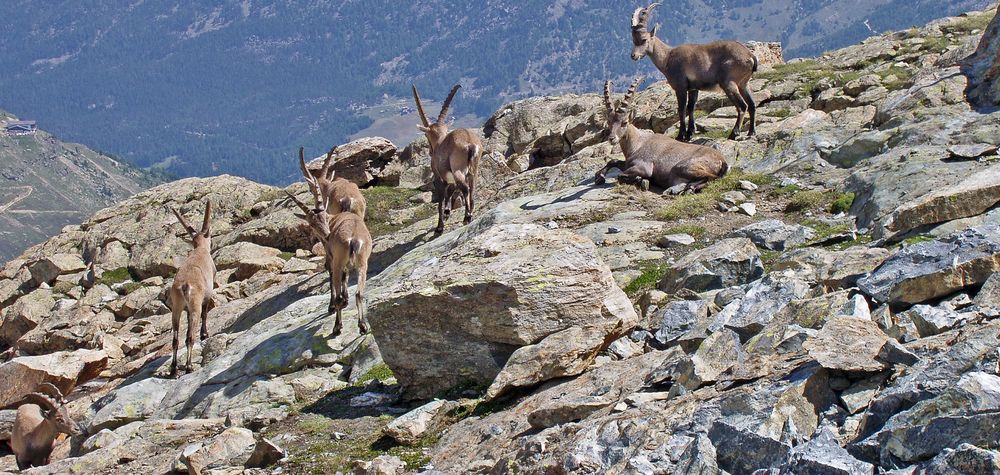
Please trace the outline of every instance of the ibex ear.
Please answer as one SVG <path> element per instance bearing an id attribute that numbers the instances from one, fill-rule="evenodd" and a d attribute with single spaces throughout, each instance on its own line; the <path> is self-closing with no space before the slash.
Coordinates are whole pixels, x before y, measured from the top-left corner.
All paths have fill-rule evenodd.
<path id="1" fill-rule="evenodd" d="M 652 30 L 650 30 L 650 37 L 656 37 L 656 35 L 658 31 L 660 25 L 658 24 L 654 26 Z"/>
<path id="2" fill-rule="evenodd" d="M 416 127 L 417 127 L 417 129 L 424 133 L 428 132 L 430 129 L 427 127 L 418 124 Z"/>

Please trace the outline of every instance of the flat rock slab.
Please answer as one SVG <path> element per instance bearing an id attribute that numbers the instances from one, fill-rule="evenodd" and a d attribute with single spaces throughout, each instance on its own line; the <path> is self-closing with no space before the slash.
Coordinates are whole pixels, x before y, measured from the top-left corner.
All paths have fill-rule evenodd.
<path id="1" fill-rule="evenodd" d="M 817 335 L 808 339 L 804 346 L 808 353 L 825 368 L 850 372 L 878 372 L 887 368 L 887 364 L 877 359 L 881 349 L 889 339 L 874 322 L 848 317 L 837 317 L 827 322 Z"/>
<path id="2" fill-rule="evenodd" d="M 779 220 L 766 220 L 741 228 L 733 233 L 737 236 L 749 238 L 755 244 L 770 250 L 780 251 L 799 246 L 805 244 L 815 237 L 815 230 L 806 226 L 785 223 Z"/>
<path id="3" fill-rule="evenodd" d="M 1000 203 L 1000 164 L 977 172 L 960 182 L 935 191 L 914 200 L 910 200 L 892 212 L 882 226 L 892 235 L 900 235 L 912 230 L 925 226 L 978 215 L 982 214 Z"/>
<path id="4" fill-rule="evenodd" d="M 955 145 L 948 147 L 948 151 L 954 159 L 975 159 L 996 153 L 998 148 L 996 145 L 983 143 L 976 144 L 965 144 Z"/>
<path id="5" fill-rule="evenodd" d="M 669 293 L 675 293 L 683 289 L 689 289 L 697 292 L 731 287 L 748 283 L 761 277 L 764 271 L 759 252 L 751 240 L 744 238 L 733 238 L 724 240 L 712 246 L 695 251 L 683 257 L 672 265 L 658 285 L 659 290 Z"/>
<path id="6" fill-rule="evenodd" d="M 906 247 L 888 259 L 868 276 L 859 280 L 859 289 L 880 303 L 912 305 L 947 296 L 967 287 L 981 286 L 995 272 L 1000 269 L 1000 226 L 982 226 L 953 234 L 939 240 L 921 243 Z"/>
<path id="7" fill-rule="evenodd" d="M 67 395 L 77 386 L 97 377 L 107 367 L 108 357 L 104 351 L 94 350 L 78 350 L 74 352 L 61 352 L 40 356 L 19 357 L 0 365 L 0 400 L 0 409 L 19 402 L 26 395 L 36 390 L 39 385 L 46 382 L 51 383 Z"/>

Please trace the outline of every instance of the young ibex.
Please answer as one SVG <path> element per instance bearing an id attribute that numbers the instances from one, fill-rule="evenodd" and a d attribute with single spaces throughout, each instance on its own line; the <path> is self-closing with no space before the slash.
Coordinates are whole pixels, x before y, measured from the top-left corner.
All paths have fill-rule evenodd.
<path id="1" fill-rule="evenodd" d="M 190 226 L 179 212 L 170 206 L 170 209 L 190 236 L 194 247 L 178 270 L 168 293 L 169 304 L 172 314 L 173 357 L 171 367 L 171 376 L 177 376 L 177 355 L 179 343 L 180 320 L 182 312 L 187 311 L 187 335 L 186 344 L 187 352 L 186 371 L 192 371 L 192 356 L 195 339 L 195 324 L 200 319 L 201 323 L 200 338 L 204 341 L 208 336 L 207 323 L 208 313 L 214 306 L 214 287 L 216 280 L 216 268 L 211 253 L 211 236 L 210 232 L 211 202 L 206 204 L 203 226 L 199 232 Z"/>
<path id="2" fill-rule="evenodd" d="M 11 434 L 11 444 L 18 467 L 22 470 L 47 465 L 52 452 L 55 439 L 61 433 L 77 435 L 83 432 L 69 415 L 65 406 L 66 402 L 58 388 L 50 383 L 43 383 L 38 389 L 52 394 L 44 394 L 40 392 L 31 393 L 25 399 L 28 403 L 18 407 Z"/>
<path id="3" fill-rule="evenodd" d="M 457 129 L 451 132 L 445 122 L 451 103 L 461 86 L 456 84 L 450 92 L 442 107 L 436 122 L 431 125 L 423 108 L 417 89 L 413 85 L 413 95 L 422 124 L 417 128 L 425 134 L 429 142 L 435 190 L 440 197 L 438 205 L 439 217 L 436 233 L 441 234 L 444 229 L 444 222 L 449 217 L 456 193 L 460 194 L 465 207 L 464 225 L 471 222 L 474 209 L 474 195 L 477 170 L 483 151 L 481 139 L 470 129 Z"/>
<path id="4" fill-rule="evenodd" d="M 622 161 L 613 160 L 595 174 L 595 182 L 600 185 L 605 183 L 605 175 L 611 167 L 623 170 L 619 182 L 637 184 L 647 190 L 650 183 L 673 193 L 694 192 L 700 191 L 707 183 L 723 176 L 727 173 L 729 166 L 722 154 L 715 149 L 705 146 L 681 142 L 664 135 L 645 130 L 640 130 L 631 123 L 630 101 L 642 80 L 638 79 L 632 83 L 624 98 L 616 107 L 611 96 L 612 83 L 608 80 L 605 85 L 604 98 L 610 126 L 610 141 L 619 145 L 626 159 Z"/>
<path id="5" fill-rule="evenodd" d="M 299 154 L 299 162 L 301 170 L 310 189 L 314 194 L 319 193 L 324 199 L 329 196 L 331 207 L 329 213 L 331 217 L 344 211 L 352 212 L 364 219 L 366 211 L 366 201 L 358 186 L 351 181 L 334 177 L 335 172 L 331 165 L 333 155 L 336 151 L 336 147 L 330 149 L 319 171 L 315 175 L 308 170 L 304 156 L 304 148 L 300 147 Z"/>
<path id="6" fill-rule="evenodd" d="M 671 48 L 656 36 L 658 25 L 649 31 L 648 26 L 651 13 L 659 3 L 655 3 L 645 8 L 637 8 L 632 17 L 632 38 L 633 42 L 632 59 L 637 61 L 648 55 L 654 64 L 666 77 L 668 82 L 675 92 L 678 100 L 679 124 L 678 140 L 688 141 L 692 138 L 695 128 L 694 108 L 700 91 L 723 91 L 737 109 L 737 121 L 730 136 L 731 140 L 735 140 L 743 127 L 744 113 L 749 110 L 750 122 L 748 136 L 752 137 L 755 133 L 756 106 L 749 87 L 749 81 L 758 68 L 758 60 L 746 46 L 736 41 L 719 41 L 706 44 L 686 44 Z"/>
<path id="7" fill-rule="evenodd" d="M 372 239 L 363 219 L 354 213 L 344 212 L 334 215 L 331 220 L 327 215 L 330 204 L 330 198 L 323 198 L 315 192 L 316 208 L 310 209 L 294 196 L 286 191 L 286 195 L 305 213 L 302 217 L 317 234 L 324 237 L 323 242 L 327 254 L 326 263 L 331 289 L 331 296 L 328 312 L 336 312 L 334 335 L 339 335 L 342 330 L 342 311 L 348 304 L 348 272 L 352 269 L 356 270 L 357 287 L 355 297 L 358 314 L 358 324 L 360 333 L 364 334 L 368 332 L 368 326 L 364 318 L 363 299 L 366 281 L 368 263 L 372 250 Z"/>

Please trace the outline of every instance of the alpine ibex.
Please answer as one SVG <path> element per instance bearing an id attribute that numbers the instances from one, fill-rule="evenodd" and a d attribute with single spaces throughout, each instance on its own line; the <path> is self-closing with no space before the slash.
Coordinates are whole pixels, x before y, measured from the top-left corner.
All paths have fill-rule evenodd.
<path id="1" fill-rule="evenodd" d="M 169 290 L 168 299 L 172 314 L 173 357 L 171 367 L 171 376 L 177 376 L 177 355 L 179 343 L 180 320 L 182 312 L 187 311 L 187 336 L 186 343 L 187 353 L 186 370 L 191 371 L 196 322 L 200 319 L 201 323 L 200 338 L 204 341 L 208 336 L 207 323 L 208 313 L 214 306 L 214 287 L 216 280 L 216 268 L 211 253 L 210 223 L 212 206 L 210 200 L 206 205 L 202 229 L 198 231 L 187 223 L 183 216 L 175 208 L 169 208 L 190 236 L 194 247 L 180 267 Z"/>
<path id="2" fill-rule="evenodd" d="M 598 185 L 605 183 L 605 175 L 611 167 L 623 170 L 619 182 L 637 184 L 647 190 L 650 183 L 673 193 L 698 192 L 709 182 L 725 175 L 729 166 L 722 154 L 715 149 L 705 146 L 681 142 L 664 135 L 645 130 L 641 130 L 631 123 L 630 101 L 642 80 L 638 79 L 633 82 L 622 101 L 615 105 L 611 96 L 612 81 L 606 81 L 604 99 L 610 126 L 610 141 L 619 145 L 626 159 L 622 161 L 612 160 L 594 176 Z"/>
<path id="3" fill-rule="evenodd" d="M 723 91 L 737 109 L 737 121 L 729 138 L 734 141 L 743 127 L 745 112 L 749 111 L 750 122 L 748 136 L 755 136 L 756 106 L 749 87 L 749 81 L 758 68 L 758 58 L 744 45 L 735 41 L 718 41 L 706 44 L 686 44 L 671 48 L 656 36 L 658 25 L 649 31 L 648 26 L 651 13 L 661 3 L 654 3 L 645 8 L 637 8 L 632 15 L 632 38 L 633 42 L 632 59 L 638 61 L 648 55 L 654 64 L 666 77 L 668 82 L 676 93 L 680 120 L 677 140 L 688 141 L 692 138 L 695 128 L 694 109 L 700 91 Z"/>
<path id="4" fill-rule="evenodd" d="M 435 190 L 440 198 L 438 205 L 439 217 L 436 233 L 441 234 L 444 229 L 444 222 L 450 215 L 454 197 L 459 193 L 463 200 L 465 210 L 464 225 L 471 222 L 474 209 L 474 196 L 477 171 L 483 151 L 482 141 L 477 134 L 468 129 L 457 129 L 451 132 L 445 122 L 450 106 L 461 85 L 457 85 L 452 88 L 443 105 L 436 122 L 431 125 L 423 108 L 417 89 L 413 86 L 413 95 L 422 124 L 417 128 L 425 134 L 429 142 Z"/>
<path id="5" fill-rule="evenodd" d="M 360 333 L 364 334 L 368 332 L 368 326 L 364 318 L 363 299 L 366 282 L 368 262 L 372 251 L 372 239 L 363 219 L 354 213 L 344 212 L 334 215 L 331 220 L 327 215 L 330 204 L 330 198 L 322 198 L 315 192 L 316 205 L 312 210 L 287 191 L 286 195 L 305 213 L 302 217 L 317 234 L 324 237 L 323 242 L 327 254 L 326 263 L 331 289 L 331 298 L 328 308 L 329 313 L 336 311 L 334 335 L 339 335 L 342 330 L 342 311 L 348 304 L 348 271 L 352 269 L 356 270 L 357 287 L 355 296 L 358 314 L 358 324 Z"/>
<path id="6" fill-rule="evenodd" d="M 38 389 L 52 394 L 37 392 L 29 394 L 25 399 L 28 403 L 18 407 L 11 434 L 11 445 L 18 466 L 20 470 L 47 465 L 52 452 L 55 439 L 61 433 L 77 435 L 83 432 L 73 420 L 65 407 L 66 402 L 59 389 L 50 383 L 43 383 Z"/>
<path id="7" fill-rule="evenodd" d="M 331 165 L 333 155 L 336 151 L 336 147 L 330 149 L 320 169 L 315 175 L 308 170 L 304 156 L 304 148 L 300 147 L 299 154 L 299 162 L 301 170 L 310 189 L 314 193 L 319 193 L 323 198 L 330 197 L 331 208 L 328 213 L 332 216 L 344 211 L 352 212 L 364 219 L 366 212 L 366 201 L 358 186 L 349 180 L 334 177 L 335 172 Z"/>

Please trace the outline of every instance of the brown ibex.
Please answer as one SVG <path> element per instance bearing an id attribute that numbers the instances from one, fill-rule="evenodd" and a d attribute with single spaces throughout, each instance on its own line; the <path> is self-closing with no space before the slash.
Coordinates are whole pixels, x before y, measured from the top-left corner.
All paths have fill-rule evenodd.
<path id="1" fill-rule="evenodd" d="M 364 318 L 363 301 L 369 259 L 372 251 L 372 239 L 363 219 L 354 213 L 344 212 L 335 215 L 332 219 L 328 218 L 329 198 L 322 198 L 315 192 L 316 205 L 312 210 L 294 196 L 286 191 L 286 195 L 305 213 L 302 217 L 317 234 L 324 237 L 323 242 L 327 254 L 326 263 L 331 289 L 331 296 L 328 312 L 336 312 L 334 335 L 339 335 L 342 330 L 342 311 L 348 304 L 348 272 L 352 269 L 356 270 L 357 287 L 355 297 L 358 314 L 358 324 L 360 333 L 364 334 L 368 332 L 368 326 Z"/>
<path id="2" fill-rule="evenodd" d="M 615 105 L 611 95 L 612 82 L 608 80 L 605 85 L 604 99 L 610 126 L 610 139 L 613 145 L 618 143 L 626 159 L 622 161 L 613 160 L 595 174 L 595 182 L 600 185 L 605 183 L 605 175 L 611 167 L 622 170 L 619 182 L 636 184 L 647 190 L 650 183 L 673 193 L 694 192 L 700 191 L 707 183 L 723 176 L 728 172 L 729 165 L 721 153 L 710 147 L 677 141 L 665 135 L 639 129 L 631 123 L 630 101 L 642 80 L 638 79 L 633 82 L 622 101 Z"/>
<path id="3" fill-rule="evenodd" d="M 336 151 L 336 147 L 330 149 L 319 171 L 315 175 L 307 169 L 304 154 L 304 148 L 300 147 L 299 154 L 299 162 L 301 170 L 310 189 L 314 194 L 318 192 L 324 199 L 329 196 L 331 207 L 328 213 L 333 216 L 343 211 L 352 212 L 364 219 L 366 212 L 366 201 L 358 186 L 349 180 L 335 177 L 335 172 L 331 165 L 333 155 Z"/>
<path id="4" fill-rule="evenodd" d="M 482 141 L 477 134 L 468 129 L 457 129 L 449 132 L 448 126 L 445 122 L 450 106 L 461 85 L 457 85 L 452 88 L 443 105 L 435 124 L 430 123 L 424 110 L 417 89 L 413 85 L 413 95 L 422 124 L 417 128 L 426 135 L 429 143 L 435 190 L 440 198 L 438 205 L 439 217 L 436 233 L 441 234 L 444 229 L 444 222 L 450 215 L 454 197 L 458 193 L 462 198 L 465 208 L 464 225 L 471 222 L 474 209 L 474 196 L 477 171 L 483 151 Z"/>
<path id="5" fill-rule="evenodd" d="M 645 8 L 637 8 L 632 17 L 632 38 L 633 42 L 632 59 L 639 62 L 646 55 L 664 75 L 677 96 L 679 117 L 680 119 L 677 140 L 688 141 L 692 138 L 695 128 L 695 105 L 700 91 L 723 91 L 737 110 L 737 121 L 729 138 L 734 141 L 743 127 L 744 115 L 748 110 L 750 122 L 748 136 L 755 136 L 756 106 L 749 87 L 749 81 L 758 68 L 758 58 L 744 45 L 735 41 L 720 41 L 704 44 L 686 44 L 671 48 L 656 36 L 658 25 L 649 31 L 648 26 L 651 13 L 661 3 L 654 3 Z"/>
<path id="6" fill-rule="evenodd" d="M 50 383 L 43 383 L 38 389 L 52 394 L 35 392 L 24 397 L 27 403 L 18 407 L 11 434 L 11 445 L 19 469 L 24 470 L 30 467 L 40 467 L 48 464 L 55 440 L 60 433 L 77 435 L 83 432 L 69 415 L 65 406 L 66 402 L 59 389 Z"/>
<path id="7" fill-rule="evenodd" d="M 203 225 L 200 231 L 195 230 L 176 209 L 169 207 L 191 238 L 194 248 L 188 255 L 178 270 L 168 293 L 169 306 L 172 312 L 173 357 L 171 367 L 171 376 L 177 376 L 177 355 L 179 344 L 180 320 L 182 312 L 187 311 L 186 370 L 192 371 L 192 356 L 195 339 L 195 324 L 200 319 L 201 326 L 200 335 L 201 341 L 208 337 L 207 323 L 208 313 L 214 306 L 214 287 L 216 280 L 216 267 L 211 254 L 211 242 L 210 223 L 212 206 L 210 201 L 206 204 Z"/>

